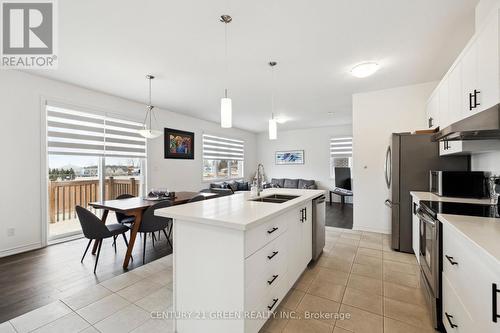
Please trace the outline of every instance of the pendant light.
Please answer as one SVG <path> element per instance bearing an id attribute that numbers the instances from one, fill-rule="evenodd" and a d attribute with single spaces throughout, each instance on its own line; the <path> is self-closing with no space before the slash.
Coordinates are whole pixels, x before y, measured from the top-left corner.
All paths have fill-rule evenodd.
<path id="1" fill-rule="evenodd" d="M 154 107 L 151 102 L 151 82 L 155 77 L 152 75 L 147 75 L 146 77 L 149 82 L 149 99 L 148 104 L 146 107 L 146 115 L 143 124 L 143 129 L 138 131 L 140 135 L 148 139 L 153 139 L 158 137 L 162 135 L 162 131 L 153 129 L 152 124 L 152 118 L 154 117 L 156 123 L 157 121 L 153 111 Z"/>
<path id="2" fill-rule="evenodd" d="M 268 129 L 269 133 L 269 139 L 272 140 L 276 140 L 277 138 L 277 122 L 275 118 L 274 120 L 274 91 L 275 79 L 274 68 L 277 64 L 278 63 L 274 61 L 270 61 L 272 62 L 269 62 L 269 66 L 271 66 L 272 77 L 272 81 L 271 108 L 271 119 L 269 119 Z"/>
<path id="3" fill-rule="evenodd" d="M 221 100 L 221 128 L 232 128 L 232 100 L 228 96 L 227 82 L 228 76 L 228 61 L 227 42 L 228 38 L 227 37 L 227 28 L 228 24 L 232 21 L 232 17 L 229 15 L 222 15 L 220 18 L 220 22 L 224 23 L 225 27 L 225 54 L 226 70 L 225 68 L 226 74 L 226 87 L 224 92 L 224 96 Z"/>

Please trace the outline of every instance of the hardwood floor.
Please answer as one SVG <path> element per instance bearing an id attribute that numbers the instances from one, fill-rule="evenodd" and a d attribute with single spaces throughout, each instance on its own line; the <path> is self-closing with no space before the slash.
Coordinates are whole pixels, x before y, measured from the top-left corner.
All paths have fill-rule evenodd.
<path id="1" fill-rule="evenodd" d="M 82 264 L 80 260 L 88 240 L 81 239 L 50 246 L 45 248 L 3 258 L 0 258 L 0 293 L 2 302 L 0 304 L 0 323 L 52 302 L 66 293 L 71 293 L 124 273 L 122 265 L 126 250 L 123 239 L 118 238 L 117 243 L 117 254 L 114 250 L 111 239 L 104 240 L 96 273 L 92 274 L 95 257 L 88 253 Z M 162 233 L 160 240 L 155 242 L 154 248 L 150 237 L 147 238 L 146 263 L 170 254 L 171 249 Z M 142 237 L 138 237 L 133 252 L 133 259 L 130 263 L 129 271 L 142 265 Z"/>
<path id="2" fill-rule="evenodd" d="M 353 225 L 353 204 L 346 204 L 343 206 L 339 203 L 333 203 L 331 206 L 328 202 L 326 205 L 326 222 L 325 222 L 327 226 L 342 228 L 347 229 L 352 229 Z"/>

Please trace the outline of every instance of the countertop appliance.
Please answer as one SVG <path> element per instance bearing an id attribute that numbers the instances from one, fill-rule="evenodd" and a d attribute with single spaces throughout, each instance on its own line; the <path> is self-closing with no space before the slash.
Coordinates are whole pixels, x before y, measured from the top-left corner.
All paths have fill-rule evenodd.
<path id="1" fill-rule="evenodd" d="M 430 192 L 440 196 L 470 198 L 489 198 L 487 177 L 486 173 L 481 171 L 430 171 Z"/>
<path id="2" fill-rule="evenodd" d="M 391 139 L 391 143 L 386 152 L 385 169 L 385 179 L 389 192 L 389 198 L 384 202 L 390 209 L 390 213 L 392 229 L 392 236 L 391 247 L 396 250 L 404 252 L 413 253 L 412 244 L 412 209 L 410 191 L 429 191 L 429 170 L 464 171 L 469 171 L 470 159 L 466 156 L 450 156 L 440 157 L 438 143 L 431 140 L 432 134 L 393 133 Z"/>
<path id="3" fill-rule="evenodd" d="M 427 201 L 421 201 L 420 204 L 426 209 L 429 214 L 435 218 L 437 218 L 437 214 L 443 214 L 460 215 L 480 217 L 495 218 L 500 218 L 499 209 L 499 205 L 485 204 L 475 204 L 467 203 L 449 202 Z"/>
<path id="4" fill-rule="evenodd" d="M 326 213 L 325 196 L 323 195 L 316 198 L 312 201 L 312 237 L 312 259 L 316 261 L 321 254 L 325 245 L 325 223 Z"/>
<path id="5" fill-rule="evenodd" d="M 437 213 L 431 209 L 426 201 L 421 201 L 418 209 L 416 213 L 419 219 L 419 228 L 420 246 L 419 250 L 420 274 L 421 285 L 431 317 L 434 329 L 442 329 L 441 315 L 442 307 L 441 277 L 442 265 L 441 257 L 442 255 L 442 242 L 441 223 L 437 218 Z"/>

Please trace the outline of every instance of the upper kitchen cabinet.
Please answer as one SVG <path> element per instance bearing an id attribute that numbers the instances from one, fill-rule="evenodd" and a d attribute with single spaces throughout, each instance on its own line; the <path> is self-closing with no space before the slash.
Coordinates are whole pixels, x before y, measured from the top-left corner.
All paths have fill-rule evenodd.
<path id="1" fill-rule="evenodd" d="M 463 111 L 462 102 L 462 65 L 459 61 L 452 69 L 449 73 L 447 78 L 448 84 L 448 111 L 447 124 L 443 125 L 444 127 L 457 121 L 462 119 L 462 109 Z"/>
<path id="2" fill-rule="evenodd" d="M 477 47 L 476 43 L 471 43 L 468 47 L 464 52 L 460 62 L 462 69 L 462 112 L 461 119 L 465 118 L 477 112 L 478 108 L 474 107 L 477 102 L 478 87 L 477 80 Z"/>
<path id="3" fill-rule="evenodd" d="M 478 105 L 475 110 L 477 112 L 487 109 L 495 105 L 499 102 L 500 86 L 499 82 L 500 68 L 499 64 L 500 60 L 499 55 L 499 11 L 495 10 L 489 18 L 483 28 L 479 33 L 476 40 L 477 64 L 477 86 L 476 90 L 478 91 L 477 102 Z"/>
<path id="4" fill-rule="evenodd" d="M 500 23 L 500 9 L 495 8 L 484 21 L 474 36 L 434 91 L 428 101 L 427 106 L 427 120 L 430 128 L 442 128 L 494 106 L 500 102 Z"/>
<path id="5" fill-rule="evenodd" d="M 439 93 L 438 91 L 434 91 L 427 103 L 426 111 L 427 113 L 427 120 L 428 128 L 435 128 L 439 126 L 438 113 L 439 115 Z"/>

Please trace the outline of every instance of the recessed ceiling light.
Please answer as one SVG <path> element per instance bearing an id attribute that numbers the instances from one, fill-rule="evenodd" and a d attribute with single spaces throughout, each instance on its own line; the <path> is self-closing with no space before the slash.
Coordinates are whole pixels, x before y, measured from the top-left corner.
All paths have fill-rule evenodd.
<path id="1" fill-rule="evenodd" d="M 364 78 L 374 74 L 375 72 L 379 70 L 380 66 L 378 63 L 372 62 L 365 62 L 357 65 L 352 68 L 351 73 L 354 76 L 358 78 Z"/>
<path id="2" fill-rule="evenodd" d="M 332 111 L 326 113 L 330 116 L 333 116 L 334 114 L 334 112 L 330 112 Z"/>

